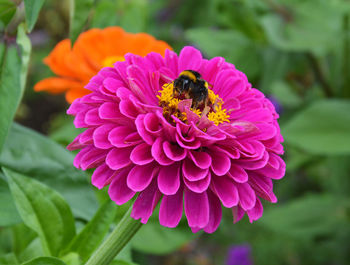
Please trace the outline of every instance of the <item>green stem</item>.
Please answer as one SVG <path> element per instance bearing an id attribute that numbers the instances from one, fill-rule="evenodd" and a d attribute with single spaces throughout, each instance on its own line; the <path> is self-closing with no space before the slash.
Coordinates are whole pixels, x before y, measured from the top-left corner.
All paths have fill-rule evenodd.
<path id="1" fill-rule="evenodd" d="M 343 67 L 344 81 L 342 95 L 340 96 L 346 97 L 344 98 L 350 97 L 350 61 L 349 63 L 350 57 L 350 31 L 349 25 L 350 21 L 349 14 L 344 15 L 343 23 L 343 27 L 345 36 L 344 37 L 344 60 Z"/>
<path id="2" fill-rule="evenodd" d="M 131 239 L 140 228 L 142 224 L 141 222 L 134 219 L 130 217 L 132 205 L 125 214 L 112 233 L 108 237 L 100 246 L 94 253 L 90 258 L 85 265 L 106 265 L 110 264 L 117 255 Z"/>

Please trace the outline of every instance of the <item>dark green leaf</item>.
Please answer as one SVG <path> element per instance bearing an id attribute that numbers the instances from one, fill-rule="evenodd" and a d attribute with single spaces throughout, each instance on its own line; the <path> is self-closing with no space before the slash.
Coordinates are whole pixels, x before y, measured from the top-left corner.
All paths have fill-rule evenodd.
<path id="1" fill-rule="evenodd" d="M 21 265 L 67 265 L 61 260 L 56 258 L 50 257 L 40 257 L 35 259 L 34 259 L 26 263 L 25 263 Z"/>
<path id="2" fill-rule="evenodd" d="M 282 127 L 282 132 L 287 142 L 297 146 L 312 153 L 319 154 L 343 154 L 350 153 L 350 101 L 346 100 L 337 100 L 324 100 L 316 102 L 294 116 L 286 125 Z"/>
<path id="3" fill-rule="evenodd" d="M 99 245 L 108 231 L 111 223 L 112 223 L 115 216 L 117 207 L 114 202 L 109 200 L 104 204 L 102 205 L 93 218 L 74 239 L 73 239 L 68 248 L 68 252 L 75 252 L 79 254 L 83 262 L 87 261 L 93 252 Z"/>
<path id="4" fill-rule="evenodd" d="M 16 11 L 16 5 L 13 1 L 9 0 L 0 0 L 0 21 L 2 21 L 5 25 L 6 26 L 10 21 L 14 15 Z"/>
<path id="5" fill-rule="evenodd" d="M 139 232 L 135 236 L 132 241 L 132 247 L 139 251 L 143 252 L 148 253 L 159 255 L 170 253 L 176 250 L 187 242 L 192 239 L 194 235 L 188 228 L 180 227 L 174 228 L 172 229 L 161 226 L 157 223 L 148 222 L 147 225 L 142 226 Z"/>
<path id="6" fill-rule="evenodd" d="M 325 235 L 335 230 L 338 225 L 346 222 L 346 209 L 349 205 L 349 201 L 323 194 L 321 195 L 310 195 L 293 201 L 287 204 L 272 208 L 266 211 L 259 222 L 270 229 L 280 233 L 287 234 L 294 237 L 309 238 L 320 235 Z"/>
<path id="7" fill-rule="evenodd" d="M 45 253 L 49 255 L 58 255 L 59 251 L 72 239 L 75 234 L 75 230 L 74 219 L 68 205 L 61 196 L 55 191 L 37 181 L 4 168 L 4 171 L 9 181 L 10 188 L 20 215 L 25 224 L 36 232 L 37 232 L 41 240 Z"/>
<path id="8" fill-rule="evenodd" d="M 81 32 L 82 32 L 90 14 L 91 10 L 94 5 L 95 0 L 69 0 L 70 4 L 70 38 L 73 44 L 77 38 Z"/>
<path id="9" fill-rule="evenodd" d="M 2 178 L 1 173 L 0 176 L 0 226 L 7 226 L 22 222 L 21 221 L 21 219 L 18 213 L 12 198 L 7 182 Z"/>
<path id="10" fill-rule="evenodd" d="M 36 22 L 40 11 L 43 5 L 45 0 L 34 0 L 36 1 L 30 0 L 24 0 L 25 6 L 25 11 L 27 26 L 29 32 L 31 32 Z"/>
<path id="11" fill-rule="evenodd" d="M 4 166 L 13 170 L 35 178 L 59 191 L 69 203 L 72 208 L 74 215 L 86 219 L 90 219 L 97 210 L 98 206 L 92 187 L 87 180 L 86 174 L 82 171 L 76 169 L 73 165 L 73 155 L 61 146 L 49 139 L 31 130 L 19 125 L 14 124 L 10 132 L 10 136 L 7 140 L 0 158 L 0 165 Z"/>

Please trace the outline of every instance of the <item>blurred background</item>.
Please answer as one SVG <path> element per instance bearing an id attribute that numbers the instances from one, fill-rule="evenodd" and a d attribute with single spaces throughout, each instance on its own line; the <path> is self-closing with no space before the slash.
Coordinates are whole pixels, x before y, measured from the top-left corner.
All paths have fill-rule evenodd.
<path id="1" fill-rule="evenodd" d="M 280 115 L 279 121 L 285 141 L 286 176 L 281 180 L 275 182 L 275 192 L 280 202 L 274 205 L 265 203 L 263 217 L 251 225 L 246 217 L 237 224 L 232 224 L 232 213 L 227 209 L 219 229 L 213 234 L 192 234 L 184 222 L 178 229 L 160 228 L 156 216 L 140 231 L 130 246 L 133 263 L 145 265 L 196 265 L 247 265 L 251 264 L 266 265 L 299 265 L 303 264 L 336 265 L 350 264 L 350 50 L 350 2 L 346 0 L 173 0 L 97 0 L 86 16 L 85 29 L 118 25 L 130 32 L 145 32 L 169 43 L 177 53 L 184 45 L 192 45 L 200 49 L 207 58 L 222 56 L 246 74 L 250 82 L 270 98 Z M 53 95 L 33 92 L 34 83 L 54 74 L 41 62 L 59 41 L 69 37 L 69 0 L 53 1 L 47 0 L 44 4 L 35 27 L 30 36 L 33 48 L 24 98 L 16 114 L 16 122 L 49 136 L 53 140 L 62 145 L 69 143 L 77 133 L 65 112 L 68 106 L 63 95 Z M 7 240 L 8 231 L 4 227 L 0 229 L 0 254 L 6 254 L 11 247 Z M 89 207 L 89 203 L 81 201 L 80 208 Z M 84 215 L 77 218 L 78 222 L 84 223 Z M 96 193 L 98 198 L 105 196 L 103 191 Z M 87 185 L 81 191 L 93 188 Z M 71 196 L 65 187 L 66 196 Z"/>

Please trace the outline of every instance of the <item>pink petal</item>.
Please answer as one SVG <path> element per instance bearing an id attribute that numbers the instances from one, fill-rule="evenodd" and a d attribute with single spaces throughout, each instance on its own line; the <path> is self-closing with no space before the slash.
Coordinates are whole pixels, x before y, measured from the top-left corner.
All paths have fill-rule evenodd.
<path id="1" fill-rule="evenodd" d="M 236 223 L 242 219 L 245 213 L 245 211 L 238 205 L 239 206 L 234 206 L 232 209 L 234 223 Z"/>
<path id="2" fill-rule="evenodd" d="M 204 227 L 204 231 L 208 233 L 212 233 L 216 231 L 220 224 L 222 216 L 222 209 L 220 201 L 215 194 L 214 194 L 210 191 L 208 191 L 209 211 L 209 220 L 208 224 Z"/>
<path id="3" fill-rule="evenodd" d="M 168 158 L 165 154 L 163 148 L 163 143 L 161 138 L 157 138 L 155 142 L 153 144 L 151 150 L 152 155 L 157 162 L 161 165 L 166 166 L 171 164 L 175 162 L 174 161 Z"/>
<path id="4" fill-rule="evenodd" d="M 178 190 L 180 186 L 180 163 L 174 163 L 174 164 L 167 166 L 161 167 L 160 170 L 158 177 L 158 187 L 161 192 L 166 195 L 171 195 L 175 194 Z"/>
<path id="5" fill-rule="evenodd" d="M 102 164 L 96 168 L 92 175 L 92 179 L 91 180 L 93 185 L 99 189 L 101 189 L 107 185 L 108 185 L 111 178 L 113 178 L 116 171 L 110 169 L 106 164 Z"/>
<path id="6" fill-rule="evenodd" d="M 245 170 L 241 167 L 234 164 L 231 164 L 231 167 L 228 173 L 228 177 L 229 176 L 234 180 L 239 183 L 243 183 L 248 181 L 248 175 Z"/>
<path id="7" fill-rule="evenodd" d="M 136 117 L 135 123 L 137 130 L 140 136 L 147 144 L 152 145 L 155 140 L 156 137 L 153 135 L 148 131 L 146 129 L 144 122 L 145 115 L 140 114 L 137 118 Z"/>
<path id="8" fill-rule="evenodd" d="M 108 193 L 110 197 L 116 204 L 121 205 L 129 201 L 135 194 L 136 193 L 129 188 L 128 187 L 126 183 L 126 179 L 130 169 L 126 167 L 126 169 L 121 170 L 113 179 L 109 187 Z"/>
<path id="9" fill-rule="evenodd" d="M 161 202 L 159 213 L 159 220 L 161 225 L 168 227 L 176 227 L 179 223 L 181 219 L 183 210 L 183 189 L 181 188 L 177 190 L 176 194 L 168 196 L 164 196 Z"/>
<path id="10" fill-rule="evenodd" d="M 214 178 L 213 177 L 212 186 L 213 190 L 219 198 L 224 206 L 228 208 L 232 208 L 232 207 L 237 205 L 239 200 L 238 191 L 235 184 L 232 179 L 231 179 L 226 176 L 222 176 Z"/>
<path id="11" fill-rule="evenodd" d="M 157 204 L 158 204 L 161 194 L 158 189 L 157 186 L 155 179 L 145 190 L 140 193 L 133 206 L 131 217 L 137 220 L 137 219 L 141 219 L 141 223 L 145 224 L 148 220 Z"/>
<path id="12" fill-rule="evenodd" d="M 132 150 L 132 148 L 123 148 L 117 149 L 115 148 L 108 152 L 106 159 L 106 164 L 112 169 L 117 170 L 123 168 L 127 166 L 131 163 L 130 156 L 130 154 Z"/>
<path id="13" fill-rule="evenodd" d="M 206 177 L 208 173 L 209 170 L 207 169 L 202 169 L 198 167 L 194 164 L 192 160 L 188 159 L 185 159 L 183 163 L 182 170 L 184 177 L 188 179 L 190 181 L 195 181 L 200 180 Z"/>
<path id="14" fill-rule="evenodd" d="M 252 172 L 249 172 L 249 183 L 251 187 L 255 190 L 258 196 L 273 203 L 277 203 L 277 199 L 273 191 L 273 184 L 271 178 L 266 177 Z"/>
<path id="15" fill-rule="evenodd" d="M 111 124 L 106 124 L 99 127 L 94 130 L 93 135 L 94 144 L 97 148 L 106 149 L 113 147 L 108 139 L 108 135 L 109 133 L 115 126 Z"/>
<path id="16" fill-rule="evenodd" d="M 83 170 L 90 169 L 88 168 L 93 168 L 100 164 L 101 162 L 105 160 L 107 153 L 107 151 L 105 150 L 98 149 L 94 148 L 88 152 L 81 158 L 81 162 L 80 165 Z"/>
<path id="17" fill-rule="evenodd" d="M 125 118 L 125 116 L 121 115 L 120 111 L 119 113 L 119 108 L 117 103 L 115 102 L 105 102 L 99 107 L 98 112 L 100 118 L 103 119 L 108 120 L 112 120 L 116 121 L 119 119 Z"/>
<path id="18" fill-rule="evenodd" d="M 186 188 L 185 189 L 185 193 L 184 197 L 185 201 L 185 213 L 187 217 L 188 223 L 190 227 L 194 227 L 203 228 L 208 224 L 209 220 L 209 207 L 208 196 L 206 192 L 200 193 L 195 193 Z"/>
<path id="19" fill-rule="evenodd" d="M 206 177 L 202 179 L 195 181 L 190 181 L 186 178 L 183 179 L 184 182 L 186 186 L 187 187 L 192 191 L 197 193 L 201 193 L 207 190 L 210 184 L 211 180 L 211 174 L 209 170 L 208 173 Z"/>
<path id="20" fill-rule="evenodd" d="M 179 57 L 179 73 L 185 70 L 192 70 L 197 71 L 200 69 L 202 62 L 202 56 L 200 52 L 196 49 L 190 46 L 185 46 L 181 51 Z"/>
<path id="21" fill-rule="evenodd" d="M 127 178 L 127 184 L 130 189 L 136 192 L 139 192 L 144 190 L 150 184 L 152 180 L 155 176 L 158 171 L 158 167 L 156 169 L 154 164 L 147 164 L 149 165 L 139 166 L 134 166 L 130 171 Z"/>
<path id="22" fill-rule="evenodd" d="M 135 142 L 130 142 L 126 141 L 126 138 L 132 134 L 134 134 L 136 130 L 127 126 L 119 126 L 117 127 L 116 127 L 109 132 L 108 139 L 113 146 L 118 147 L 125 147 L 130 146 L 135 144 Z"/>
<path id="23" fill-rule="evenodd" d="M 248 183 L 236 183 L 237 186 L 239 197 L 240 206 L 245 210 L 249 210 L 253 208 L 255 205 L 256 201 L 256 197 L 255 192 Z"/>
<path id="24" fill-rule="evenodd" d="M 196 166 L 197 166 L 202 169 L 204 169 L 209 168 L 212 162 L 212 160 L 209 154 L 205 152 L 195 151 L 189 151 L 189 155 Z"/>
<path id="25" fill-rule="evenodd" d="M 209 153 L 212 159 L 211 169 L 216 175 L 221 176 L 225 175 L 229 170 L 231 165 L 231 161 L 229 157 L 223 153 L 216 149 L 212 148 L 209 151 Z"/>
<path id="26" fill-rule="evenodd" d="M 257 198 L 255 205 L 253 208 L 247 211 L 247 214 L 251 223 L 254 221 L 258 220 L 262 215 L 263 213 L 263 207 L 261 203 L 260 199 Z"/>
<path id="27" fill-rule="evenodd" d="M 139 165 L 144 165 L 154 161 L 154 159 L 151 153 L 151 146 L 145 143 L 143 143 L 138 145 L 131 151 L 130 158 L 133 163 Z"/>
<path id="28" fill-rule="evenodd" d="M 265 167 L 258 170 L 257 172 L 258 172 L 270 178 L 275 179 L 280 179 L 285 175 L 286 165 L 284 161 L 278 156 L 272 153 L 271 152 L 270 157 L 268 164 Z"/>
<path id="29" fill-rule="evenodd" d="M 163 149 L 166 156 L 172 160 L 176 161 L 180 161 L 182 160 L 186 157 L 187 153 L 187 149 L 182 148 L 175 144 L 173 144 L 167 141 L 164 141 L 163 144 Z"/>

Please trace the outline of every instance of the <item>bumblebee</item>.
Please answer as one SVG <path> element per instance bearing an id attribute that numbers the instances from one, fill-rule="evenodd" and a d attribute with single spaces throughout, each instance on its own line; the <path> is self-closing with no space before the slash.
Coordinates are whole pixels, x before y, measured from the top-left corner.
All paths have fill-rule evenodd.
<path id="1" fill-rule="evenodd" d="M 180 73 L 178 78 L 173 81 L 173 96 L 180 98 L 192 99 L 192 108 L 196 109 L 202 105 L 204 109 L 208 104 L 208 89 L 209 83 L 202 79 L 200 73 L 192 70 L 185 70 Z"/>

